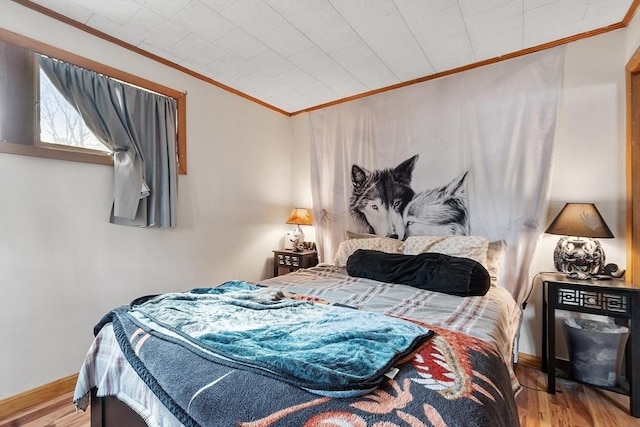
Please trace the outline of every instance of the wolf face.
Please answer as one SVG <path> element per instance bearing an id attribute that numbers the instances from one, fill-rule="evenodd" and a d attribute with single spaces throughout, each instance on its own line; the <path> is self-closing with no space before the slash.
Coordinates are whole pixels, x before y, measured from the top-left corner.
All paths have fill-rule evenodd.
<path id="1" fill-rule="evenodd" d="M 406 237 L 417 235 L 468 235 L 468 213 L 465 198 L 465 182 L 468 171 L 464 173 L 445 186 L 417 193 L 407 206 L 404 216 Z"/>
<path id="2" fill-rule="evenodd" d="M 394 169 L 375 170 L 371 172 L 364 168 L 353 164 L 351 173 L 353 189 L 350 201 L 350 212 L 356 221 L 367 229 L 368 233 L 402 239 L 405 235 L 403 213 L 407 205 L 415 193 L 410 187 L 413 170 L 419 155 L 415 155 L 401 163 Z"/>

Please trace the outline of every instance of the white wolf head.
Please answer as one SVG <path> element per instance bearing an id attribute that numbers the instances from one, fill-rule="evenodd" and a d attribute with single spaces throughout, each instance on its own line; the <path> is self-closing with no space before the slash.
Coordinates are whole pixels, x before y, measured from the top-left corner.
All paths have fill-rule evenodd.
<path id="1" fill-rule="evenodd" d="M 417 193 L 407 206 L 404 215 L 406 237 L 417 235 L 465 235 L 469 234 L 468 223 L 468 215 L 465 196 L 465 182 L 468 171 L 464 173 L 445 186 Z"/>

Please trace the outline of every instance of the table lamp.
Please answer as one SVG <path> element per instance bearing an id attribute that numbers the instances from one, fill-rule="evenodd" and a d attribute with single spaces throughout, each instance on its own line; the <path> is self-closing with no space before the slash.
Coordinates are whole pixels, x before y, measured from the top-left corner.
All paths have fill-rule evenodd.
<path id="1" fill-rule="evenodd" d="M 300 225 L 312 225 L 312 213 L 310 209 L 304 208 L 293 208 L 287 219 L 286 224 L 294 224 L 296 227 L 293 228 L 291 240 L 293 245 L 293 251 L 302 251 L 304 248 L 304 241 L 305 237 L 303 232 L 300 227 Z"/>
<path id="2" fill-rule="evenodd" d="M 605 264 L 605 254 L 599 242 L 594 238 L 613 238 L 614 236 L 596 207 L 593 203 L 567 203 L 547 228 L 544 233 L 566 236 L 559 240 L 554 251 L 554 265 L 557 270 L 568 274 L 570 278 L 586 279 L 603 272 Z"/>

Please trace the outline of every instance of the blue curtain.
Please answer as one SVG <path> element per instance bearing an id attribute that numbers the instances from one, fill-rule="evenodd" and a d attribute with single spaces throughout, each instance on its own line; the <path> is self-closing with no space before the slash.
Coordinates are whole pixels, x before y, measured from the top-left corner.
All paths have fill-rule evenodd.
<path id="1" fill-rule="evenodd" d="M 176 117 L 177 103 L 175 99 L 127 85 L 105 76 L 52 58 L 38 56 L 39 65 L 54 85 L 79 113 L 96 137 L 112 150 L 114 158 L 114 197 L 110 221 L 115 224 L 145 227 L 149 226 L 174 227 L 176 223 L 177 179 L 176 136 Z"/>

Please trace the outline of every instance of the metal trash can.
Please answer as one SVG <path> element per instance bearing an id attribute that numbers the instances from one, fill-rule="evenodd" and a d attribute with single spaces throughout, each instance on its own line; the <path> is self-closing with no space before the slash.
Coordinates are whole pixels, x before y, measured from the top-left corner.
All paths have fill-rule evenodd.
<path id="1" fill-rule="evenodd" d="M 612 321 L 608 323 L 599 321 L 566 317 L 563 323 L 564 332 L 566 337 L 572 376 L 576 380 L 593 385 L 614 387 L 620 383 L 620 371 L 628 334 L 628 327 L 617 325 Z"/>

